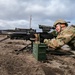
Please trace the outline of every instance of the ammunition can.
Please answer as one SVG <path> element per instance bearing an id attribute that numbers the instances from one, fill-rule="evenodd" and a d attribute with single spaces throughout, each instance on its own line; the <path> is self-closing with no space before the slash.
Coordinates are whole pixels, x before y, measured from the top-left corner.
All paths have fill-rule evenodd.
<path id="1" fill-rule="evenodd" d="M 35 58 L 35 59 L 39 61 L 46 60 L 46 48 L 47 48 L 46 44 L 42 43 L 33 43 L 33 55 Z"/>

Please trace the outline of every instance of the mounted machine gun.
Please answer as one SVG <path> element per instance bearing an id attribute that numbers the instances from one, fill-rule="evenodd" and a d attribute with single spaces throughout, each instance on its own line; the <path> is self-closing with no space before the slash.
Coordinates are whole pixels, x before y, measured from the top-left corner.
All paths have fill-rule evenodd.
<path id="1" fill-rule="evenodd" d="M 50 32 L 53 28 L 54 30 L 54 27 L 43 25 L 39 25 L 39 29 L 42 29 L 42 32 L 36 32 L 36 30 L 31 28 L 29 29 L 21 29 L 19 28 L 15 29 L 15 32 L 11 32 L 11 34 L 9 34 L 9 38 L 11 39 L 15 39 L 18 40 L 16 39 L 23 40 L 30 40 L 30 38 L 35 38 L 36 37 L 35 34 L 39 34 L 39 38 L 40 40 L 38 41 L 43 42 L 44 39 L 51 39 L 55 36 Z"/>
<path id="2" fill-rule="evenodd" d="M 40 36 L 38 36 L 39 38 L 38 42 L 39 41 L 41 43 L 43 43 L 44 39 L 51 39 L 55 37 L 51 32 L 48 32 L 52 30 L 52 29 L 56 29 L 54 27 L 42 25 L 39 25 L 39 28 L 42 29 L 42 32 L 31 32 L 27 34 L 26 32 L 26 36 L 23 36 L 27 38 L 26 39 L 27 41 L 28 37 L 31 42 L 31 51 L 32 51 L 33 46 L 33 42 L 35 42 L 35 38 L 36 38 L 35 34 Z M 27 45 L 23 48 L 19 50 L 15 50 L 18 55 L 21 51 L 22 51 L 28 48 L 30 49 L 28 46 L 30 45 L 29 43 L 28 45 Z M 16 35 L 17 35 L 17 34 L 16 33 Z"/>

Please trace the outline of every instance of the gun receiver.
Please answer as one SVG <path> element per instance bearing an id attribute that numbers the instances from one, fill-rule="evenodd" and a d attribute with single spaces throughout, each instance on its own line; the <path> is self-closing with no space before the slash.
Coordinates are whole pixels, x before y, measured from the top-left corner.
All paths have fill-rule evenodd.
<path id="1" fill-rule="evenodd" d="M 48 32 L 52 29 L 56 29 L 54 27 L 50 26 L 43 25 L 39 25 L 39 28 L 42 29 L 43 32 Z"/>

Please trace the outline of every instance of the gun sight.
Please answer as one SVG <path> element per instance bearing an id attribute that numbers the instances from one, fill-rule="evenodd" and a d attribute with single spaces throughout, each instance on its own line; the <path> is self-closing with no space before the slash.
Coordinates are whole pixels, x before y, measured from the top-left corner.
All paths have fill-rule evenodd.
<path id="1" fill-rule="evenodd" d="M 56 29 L 54 27 L 50 26 L 43 25 L 39 25 L 39 28 L 42 29 L 43 32 L 48 32 L 52 29 Z"/>

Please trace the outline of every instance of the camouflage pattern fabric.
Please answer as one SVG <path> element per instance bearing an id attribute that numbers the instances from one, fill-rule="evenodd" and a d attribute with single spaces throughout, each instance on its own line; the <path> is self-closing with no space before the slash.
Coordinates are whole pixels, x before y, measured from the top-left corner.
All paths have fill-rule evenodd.
<path id="1" fill-rule="evenodd" d="M 45 39 L 44 42 L 46 44 L 50 47 L 55 48 L 55 49 L 64 45 L 65 44 L 69 43 L 71 40 L 75 39 L 75 26 L 70 26 L 68 27 L 59 33 L 57 37 L 53 39 L 49 40 L 51 39 Z M 74 43 L 75 45 L 75 42 Z"/>

